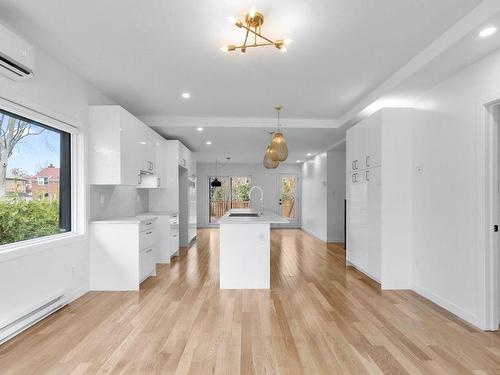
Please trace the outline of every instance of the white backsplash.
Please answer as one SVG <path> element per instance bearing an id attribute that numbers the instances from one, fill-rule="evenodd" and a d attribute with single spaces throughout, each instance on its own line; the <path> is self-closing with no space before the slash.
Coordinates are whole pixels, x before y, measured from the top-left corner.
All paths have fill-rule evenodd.
<path id="1" fill-rule="evenodd" d="M 103 220 L 115 218 L 135 216 L 137 214 L 146 212 L 148 209 L 148 189 L 138 189 L 132 186 L 95 185 L 91 185 L 90 190 L 90 216 L 91 220 Z"/>

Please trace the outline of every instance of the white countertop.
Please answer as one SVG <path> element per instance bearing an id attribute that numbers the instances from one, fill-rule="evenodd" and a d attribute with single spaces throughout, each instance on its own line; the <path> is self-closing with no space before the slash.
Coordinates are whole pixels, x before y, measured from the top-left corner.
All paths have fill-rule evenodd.
<path id="1" fill-rule="evenodd" d="M 278 224 L 286 224 L 290 222 L 275 213 L 270 211 L 264 211 L 263 215 L 256 217 L 229 217 L 230 213 L 256 212 L 255 210 L 249 209 L 231 209 L 223 216 L 218 220 L 219 224 Z"/>
<path id="2" fill-rule="evenodd" d="M 148 216 L 150 217 L 131 217 L 115 218 L 111 219 L 99 220 L 92 221 L 89 223 L 96 224 L 139 224 L 146 221 L 151 220 L 155 220 L 157 219 L 153 216 Z"/>

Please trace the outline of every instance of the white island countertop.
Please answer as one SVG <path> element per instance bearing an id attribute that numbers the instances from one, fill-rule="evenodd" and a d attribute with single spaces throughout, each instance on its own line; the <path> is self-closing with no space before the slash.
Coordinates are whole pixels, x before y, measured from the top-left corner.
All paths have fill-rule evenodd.
<path id="1" fill-rule="evenodd" d="M 254 213 L 257 211 L 250 209 L 231 209 L 217 221 L 220 224 L 288 224 L 289 221 L 271 211 L 264 211 L 263 215 L 256 217 L 230 217 L 229 215 L 232 213 Z"/>
<path id="2" fill-rule="evenodd" d="M 139 217 L 140 215 L 138 216 L 131 217 L 115 218 L 111 219 L 95 220 L 89 222 L 92 224 L 139 224 L 148 221 L 157 219 L 153 216 L 143 217 Z"/>

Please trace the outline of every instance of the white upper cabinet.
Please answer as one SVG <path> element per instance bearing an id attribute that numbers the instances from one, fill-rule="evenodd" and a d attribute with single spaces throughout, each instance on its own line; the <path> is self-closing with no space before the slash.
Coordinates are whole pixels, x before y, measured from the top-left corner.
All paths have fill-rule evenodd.
<path id="1" fill-rule="evenodd" d="M 151 176 L 156 176 L 158 163 L 167 153 L 161 149 L 161 144 L 166 141 L 159 135 L 123 108 L 115 105 L 105 105 L 103 106 L 91 106 L 89 110 L 90 127 L 89 134 L 89 171 L 91 184 L 120 185 L 128 185 L 141 187 L 161 187 L 161 176 L 159 181 L 150 177 L 145 186 L 141 174 L 145 173 Z"/>
<path id="2" fill-rule="evenodd" d="M 382 114 L 379 112 L 362 121 L 357 125 L 347 130 L 346 138 L 347 148 L 346 168 L 348 172 L 355 172 L 370 168 L 376 167 L 381 165 L 381 130 Z"/>

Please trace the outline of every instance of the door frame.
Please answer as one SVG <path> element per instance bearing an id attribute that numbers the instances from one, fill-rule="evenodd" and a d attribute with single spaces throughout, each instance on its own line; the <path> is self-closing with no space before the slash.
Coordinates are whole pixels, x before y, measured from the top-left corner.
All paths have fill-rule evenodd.
<path id="1" fill-rule="evenodd" d="M 482 329 L 494 331 L 498 330 L 500 321 L 499 296 L 500 289 L 498 284 L 499 280 L 499 247 L 498 232 L 494 232 L 494 225 L 500 224 L 499 201 L 500 196 L 499 189 L 499 151 L 498 147 L 500 120 L 500 93 L 484 98 L 478 105 L 478 123 L 476 140 L 478 176 L 477 196 L 478 200 L 478 214 L 477 218 L 479 251 L 478 255 L 480 259 L 478 273 L 480 278 L 478 324 Z"/>
<path id="2" fill-rule="evenodd" d="M 295 203 L 296 215 L 296 221 L 288 224 L 276 224 L 275 227 L 292 228 L 301 228 L 301 188 L 300 173 L 296 172 L 292 172 L 288 173 L 278 173 L 276 176 L 276 193 L 275 212 L 281 217 L 279 201 L 281 190 L 281 178 L 284 176 L 291 176 L 295 177 L 296 181 L 295 191 L 296 191 Z"/>

